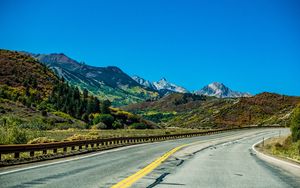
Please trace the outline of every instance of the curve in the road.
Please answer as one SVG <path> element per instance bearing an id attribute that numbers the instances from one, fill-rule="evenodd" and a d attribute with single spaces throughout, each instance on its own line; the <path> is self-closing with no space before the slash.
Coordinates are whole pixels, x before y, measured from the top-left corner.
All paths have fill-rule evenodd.
<path id="1" fill-rule="evenodd" d="M 153 143 L 144 144 L 112 150 L 108 152 L 100 152 L 94 155 L 89 155 L 83 158 L 75 160 L 71 159 L 61 161 L 57 163 L 47 162 L 41 166 L 36 166 L 36 164 L 31 164 L 24 168 L 19 169 L 19 168 L 12 170 L 4 169 L 0 169 L 0 187 L 10 188 L 19 187 L 17 188 L 38 187 L 110 187 L 121 181 L 130 175 L 135 173 L 149 164 L 167 152 L 179 146 L 196 142 L 209 142 L 213 140 L 217 140 L 223 138 L 230 138 L 234 136 L 242 136 L 248 134 L 254 134 L 265 131 L 273 131 L 269 129 L 267 130 L 246 130 L 234 131 L 212 135 L 203 136 Z"/>

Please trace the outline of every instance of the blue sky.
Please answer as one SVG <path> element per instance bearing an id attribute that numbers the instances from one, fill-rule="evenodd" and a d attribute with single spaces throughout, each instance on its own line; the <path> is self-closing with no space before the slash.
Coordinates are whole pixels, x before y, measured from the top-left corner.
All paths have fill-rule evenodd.
<path id="1" fill-rule="evenodd" d="M 282 0 L 234 0 L 219 1 L 215 0 L 181 1 L 146 0 L 128 1 L 100 1 L 26 0 L 0 0 L 0 48 L 15 50 L 23 50 L 36 53 L 45 53 L 62 52 L 79 61 L 83 61 L 90 65 L 101 66 L 116 65 L 131 75 L 135 74 L 152 81 L 165 77 L 169 80 L 185 87 L 190 90 L 196 90 L 209 83 L 215 81 L 222 82 L 235 90 L 250 92 L 254 94 L 265 91 L 291 95 L 300 95 L 300 1 Z"/>

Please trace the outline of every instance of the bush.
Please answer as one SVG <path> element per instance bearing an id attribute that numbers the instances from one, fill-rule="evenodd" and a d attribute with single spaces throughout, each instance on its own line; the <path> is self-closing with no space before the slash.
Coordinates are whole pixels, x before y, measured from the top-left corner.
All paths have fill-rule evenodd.
<path id="1" fill-rule="evenodd" d="M 291 125 L 290 127 L 292 134 L 292 138 L 293 142 L 298 142 L 296 141 L 300 140 L 300 103 L 295 109 L 292 115 L 291 121 Z"/>
<path id="2" fill-rule="evenodd" d="M 99 114 L 95 115 L 95 116 L 93 120 L 93 123 L 94 125 L 99 123 L 101 122 L 105 124 L 106 126 L 107 124 L 107 128 L 112 128 L 112 125 L 114 121 L 114 117 L 112 115 L 108 114 Z"/>
<path id="3" fill-rule="evenodd" d="M 27 144 L 36 144 L 43 143 L 47 143 L 58 142 L 54 139 L 50 139 L 47 137 L 37 137 L 39 138 L 35 138 L 27 142 Z"/>
<path id="4" fill-rule="evenodd" d="M 116 121 L 114 121 L 112 125 L 113 129 L 120 129 L 124 128 L 124 125 L 118 120 Z"/>
<path id="5" fill-rule="evenodd" d="M 13 126 L 8 128 L 0 127 L 0 144 L 25 144 L 29 141 L 27 140 L 33 139 L 42 135 L 40 132 L 30 130 L 26 129 L 20 129 L 19 127 Z"/>
<path id="6" fill-rule="evenodd" d="M 97 124 L 92 126 L 92 129 L 107 129 L 108 128 L 107 125 L 102 122 L 100 122 Z"/>
<path id="7" fill-rule="evenodd" d="M 48 130 L 52 128 L 51 125 L 50 125 L 38 120 L 33 121 L 24 123 L 23 123 L 17 126 L 20 128 L 23 129 L 40 130 Z"/>
<path id="8" fill-rule="evenodd" d="M 96 131 L 92 131 L 88 133 L 88 135 L 95 136 L 99 136 L 99 133 Z"/>
<path id="9" fill-rule="evenodd" d="M 74 134 L 74 135 L 69 137 L 66 139 L 64 140 L 67 141 L 82 140 L 93 140 L 98 138 L 98 136 L 94 135 L 88 135 L 78 134 Z"/>
<path id="10" fill-rule="evenodd" d="M 130 125 L 130 128 L 137 129 L 148 129 L 149 128 L 148 125 L 147 125 L 143 123 L 134 123 Z"/>
<path id="11" fill-rule="evenodd" d="M 11 143 L 16 144 L 18 144 L 27 143 L 28 139 L 27 131 L 23 131 L 22 129 L 18 129 L 17 127 L 13 127 L 10 132 L 10 135 L 9 135 L 12 140 L 11 139 Z"/>
<path id="12" fill-rule="evenodd" d="M 25 125 L 24 121 L 18 118 L 16 118 L 12 116 L 5 116 L 0 118 L 0 144 L 25 144 L 29 140 L 39 136 L 41 133 L 37 131 L 28 129 L 23 127 Z"/>

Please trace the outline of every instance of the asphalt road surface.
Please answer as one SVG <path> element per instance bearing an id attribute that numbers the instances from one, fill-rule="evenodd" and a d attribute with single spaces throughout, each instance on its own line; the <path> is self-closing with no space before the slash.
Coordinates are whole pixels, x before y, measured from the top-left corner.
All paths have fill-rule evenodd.
<path id="1" fill-rule="evenodd" d="M 277 167 L 271 165 L 257 158 L 255 154 L 252 150 L 252 145 L 267 137 L 278 134 L 279 133 L 275 133 L 266 132 L 264 133 L 249 135 L 241 139 L 213 145 L 205 149 L 195 153 L 195 150 L 185 150 L 182 155 L 177 157 L 178 158 L 185 159 L 174 165 L 174 160 L 171 159 L 161 166 L 161 169 L 157 169 L 145 178 L 141 179 L 138 183 L 135 184 L 135 187 L 152 187 L 163 188 L 170 187 L 174 188 L 179 187 L 188 187 L 192 188 L 203 187 L 213 187 L 217 188 L 222 187 L 260 187 L 269 188 L 300 187 L 300 174 L 297 176 Z M 150 183 L 149 179 L 156 179 L 156 183 L 148 184 Z M 286 129 L 284 133 L 288 133 Z"/>
<path id="2" fill-rule="evenodd" d="M 287 187 L 297 185 L 298 182 L 290 176 L 268 166 L 259 160 L 249 154 L 249 149 L 253 143 L 259 140 L 263 136 L 277 133 L 279 129 L 257 129 L 253 130 L 246 130 L 234 131 L 212 135 L 184 139 L 144 144 L 115 149 L 107 151 L 58 160 L 0 169 L 0 187 L 13 187 L 17 188 L 28 187 L 109 187 L 113 185 L 151 163 L 154 160 L 175 147 L 185 144 L 199 142 L 207 144 L 228 141 L 233 138 L 241 139 L 246 138 L 233 144 L 224 144 L 213 146 L 217 149 L 208 149 L 198 152 L 194 152 L 195 155 L 189 160 L 173 168 L 173 173 L 168 175 L 160 174 L 162 171 L 153 171 L 154 176 L 160 177 L 159 181 L 155 178 L 143 178 L 133 186 L 136 187 L 184 187 L 234 187 L 231 185 L 236 185 L 236 187 Z M 169 163 L 167 160 L 161 167 Z M 285 177 L 287 181 L 282 181 Z"/>

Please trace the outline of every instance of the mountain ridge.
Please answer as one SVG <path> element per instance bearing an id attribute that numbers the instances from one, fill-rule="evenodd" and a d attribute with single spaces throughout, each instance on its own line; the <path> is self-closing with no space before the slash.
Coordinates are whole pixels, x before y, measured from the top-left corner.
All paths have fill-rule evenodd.
<path id="1" fill-rule="evenodd" d="M 222 83 L 218 82 L 214 82 L 205 86 L 201 89 L 195 92 L 196 94 L 209 96 L 213 96 L 219 98 L 235 98 L 244 97 L 248 97 L 253 96 L 249 93 L 245 92 L 240 92 L 231 90 L 230 88 L 226 86 Z"/>
<path id="2" fill-rule="evenodd" d="M 162 96 L 171 93 L 189 93 L 189 91 L 183 87 L 167 81 L 168 80 L 164 77 L 163 77 L 158 81 L 150 82 L 150 81 L 140 77 L 136 75 L 132 76 L 132 78 L 140 84 L 151 89 L 153 89 L 159 92 Z"/>
<path id="3" fill-rule="evenodd" d="M 123 109 L 140 115 L 147 119 L 168 127 L 200 128 L 213 128 L 236 127 L 250 125 L 271 125 L 278 124 L 283 126 L 288 123 L 291 113 L 296 106 L 296 105 L 300 103 L 300 97 L 289 96 L 272 93 L 264 92 L 251 97 L 233 98 L 219 98 L 201 95 L 191 94 L 174 93 L 155 101 L 149 101 L 122 107 Z"/>
<path id="4" fill-rule="evenodd" d="M 75 86 L 79 87 L 81 90 L 86 89 L 101 100 L 107 99 L 111 101 L 115 107 L 116 106 L 139 102 L 146 100 L 150 98 L 154 98 L 159 95 L 157 92 L 139 84 L 119 68 L 115 66 L 100 67 L 92 66 L 88 65 L 84 63 L 80 63 L 73 59 L 62 53 L 41 54 L 37 54 L 22 52 L 30 55 L 39 61 L 47 65 L 58 75 L 65 78 L 68 82 Z"/>

